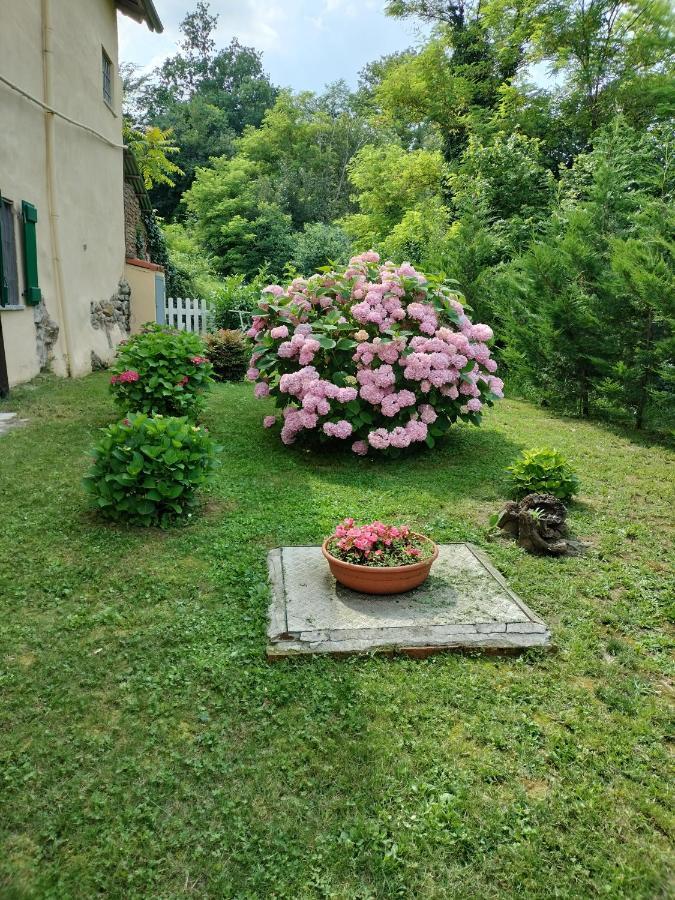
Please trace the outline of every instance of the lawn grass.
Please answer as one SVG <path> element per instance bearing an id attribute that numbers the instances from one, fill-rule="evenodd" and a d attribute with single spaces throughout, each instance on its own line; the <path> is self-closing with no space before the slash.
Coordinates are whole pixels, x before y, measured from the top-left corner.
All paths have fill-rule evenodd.
<path id="1" fill-rule="evenodd" d="M 253 401 L 246 385 L 216 388 L 205 421 L 224 446 L 222 468 L 199 517 L 191 526 L 165 532 L 105 526 L 88 511 L 81 484 L 97 429 L 114 417 L 103 374 L 76 381 L 45 380 L 18 390 L 4 408 L 18 409 L 31 423 L 0 438 L 0 687 L 0 896 L 4 898 L 180 897 L 255 898 L 656 898 L 669 896 L 669 859 L 672 813 L 667 744 L 672 644 L 665 607 L 675 592 L 672 573 L 673 454 L 589 423 L 559 419 L 523 402 L 505 401 L 487 415 L 483 429 L 456 428 L 443 447 L 403 461 L 374 461 L 289 450 L 259 424 L 269 404 Z M 374 658 L 265 662 L 266 550 L 281 544 L 316 543 L 347 514 L 407 521 L 441 541 L 469 539 L 484 547 L 522 599 L 552 625 L 558 652 L 510 658 L 442 655 L 423 661 Z M 530 557 L 506 540 L 490 540 L 485 522 L 505 497 L 503 469 L 523 446 L 554 444 L 570 458 L 582 477 L 582 494 L 571 515 L 575 533 L 593 544 L 586 557 L 557 560 Z"/>

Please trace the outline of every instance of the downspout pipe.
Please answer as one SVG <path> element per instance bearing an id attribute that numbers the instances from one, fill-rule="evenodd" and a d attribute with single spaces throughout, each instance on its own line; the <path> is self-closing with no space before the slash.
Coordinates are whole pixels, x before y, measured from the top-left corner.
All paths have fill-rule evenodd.
<path id="1" fill-rule="evenodd" d="M 52 62 L 53 56 L 52 37 L 51 0 L 41 0 L 42 28 L 43 97 L 45 108 L 44 112 L 46 175 L 50 234 L 57 312 L 59 322 L 64 341 L 66 371 L 68 375 L 72 374 L 73 349 L 65 304 L 65 295 L 61 257 L 59 227 L 55 185 L 56 179 L 54 156 L 54 117 L 52 91 Z"/>

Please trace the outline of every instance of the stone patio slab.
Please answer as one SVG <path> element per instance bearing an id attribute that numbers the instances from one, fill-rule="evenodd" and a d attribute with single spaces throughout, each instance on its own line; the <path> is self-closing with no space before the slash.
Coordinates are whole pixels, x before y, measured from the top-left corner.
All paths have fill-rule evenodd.
<path id="1" fill-rule="evenodd" d="M 0 437 L 13 429 L 21 426 L 27 423 L 28 419 L 19 419 L 17 412 L 0 412 Z"/>
<path id="2" fill-rule="evenodd" d="M 272 598 L 269 610 L 268 645 L 268 659 L 307 654 L 332 654 L 363 653 L 375 651 L 404 652 L 417 657 L 444 650 L 474 649 L 495 652 L 511 652 L 530 647 L 550 647 L 551 635 L 546 623 L 529 609 L 514 592 L 480 549 L 468 543 L 439 544 L 439 556 L 426 583 L 415 590 L 398 595 L 374 596 L 355 592 L 336 583 L 318 546 L 285 547 L 269 552 L 268 561 Z"/>

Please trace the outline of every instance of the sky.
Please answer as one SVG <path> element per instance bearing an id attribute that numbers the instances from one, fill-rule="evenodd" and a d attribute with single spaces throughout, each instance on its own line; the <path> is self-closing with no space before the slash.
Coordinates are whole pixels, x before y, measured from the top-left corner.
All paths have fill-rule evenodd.
<path id="1" fill-rule="evenodd" d="M 384 13 L 384 0 L 210 0 L 210 11 L 219 15 L 216 39 L 218 47 L 226 46 L 234 36 L 243 44 L 263 52 L 263 64 L 273 83 L 296 90 L 321 91 L 325 84 L 344 78 L 354 88 L 360 70 L 370 61 L 416 44 L 425 33 L 417 23 L 387 18 Z M 119 62 L 132 62 L 146 69 L 152 68 L 174 52 L 179 35 L 178 23 L 197 3 L 190 0 L 154 0 L 164 27 L 163 34 L 157 34 L 119 13 Z"/>

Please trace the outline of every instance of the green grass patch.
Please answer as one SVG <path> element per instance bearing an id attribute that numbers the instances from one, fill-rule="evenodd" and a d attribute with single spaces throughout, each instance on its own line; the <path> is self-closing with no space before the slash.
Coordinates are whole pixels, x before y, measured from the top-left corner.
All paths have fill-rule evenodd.
<path id="1" fill-rule="evenodd" d="M 491 898 L 666 897 L 672 817 L 667 744 L 672 643 L 665 604 L 675 593 L 672 572 L 673 455 L 661 446 L 632 440 L 597 425 L 556 418 L 523 402 L 505 401 L 486 416 L 483 429 L 456 428 L 442 447 L 405 460 L 385 461 L 289 450 L 259 424 L 266 407 L 243 385 L 217 386 L 210 400 L 205 422 L 224 449 L 222 467 L 193 524 L 166 532 L 103 525 L 89 510 L 81 482 L 98 429 L 114 417 L 104 374 L 76 381 L 43 380 L 16 391 L 9 405 L 31 421 L 0 439 L 0 692 L 0 896 L 10 898 L 173 897 L 264 898 Z M 552 625 L 558 652 L 510 658 L 444 655 L 421 661 L 371 658 L 265 662 L 266 551 L 282 544 L 318 543 L 346 515 L 407 522 L 439 541 L 470 540 L 484 547 L 519 595 Z M 525 446 L 556 445 L 582 476 L 581 494 L 571 510 L 571 527 L 593 546 L 585 557 L 557 560 L 529 557 L 512 543 L 488 537 L 487 520 L 508 494 L 504 469 Z"/>

